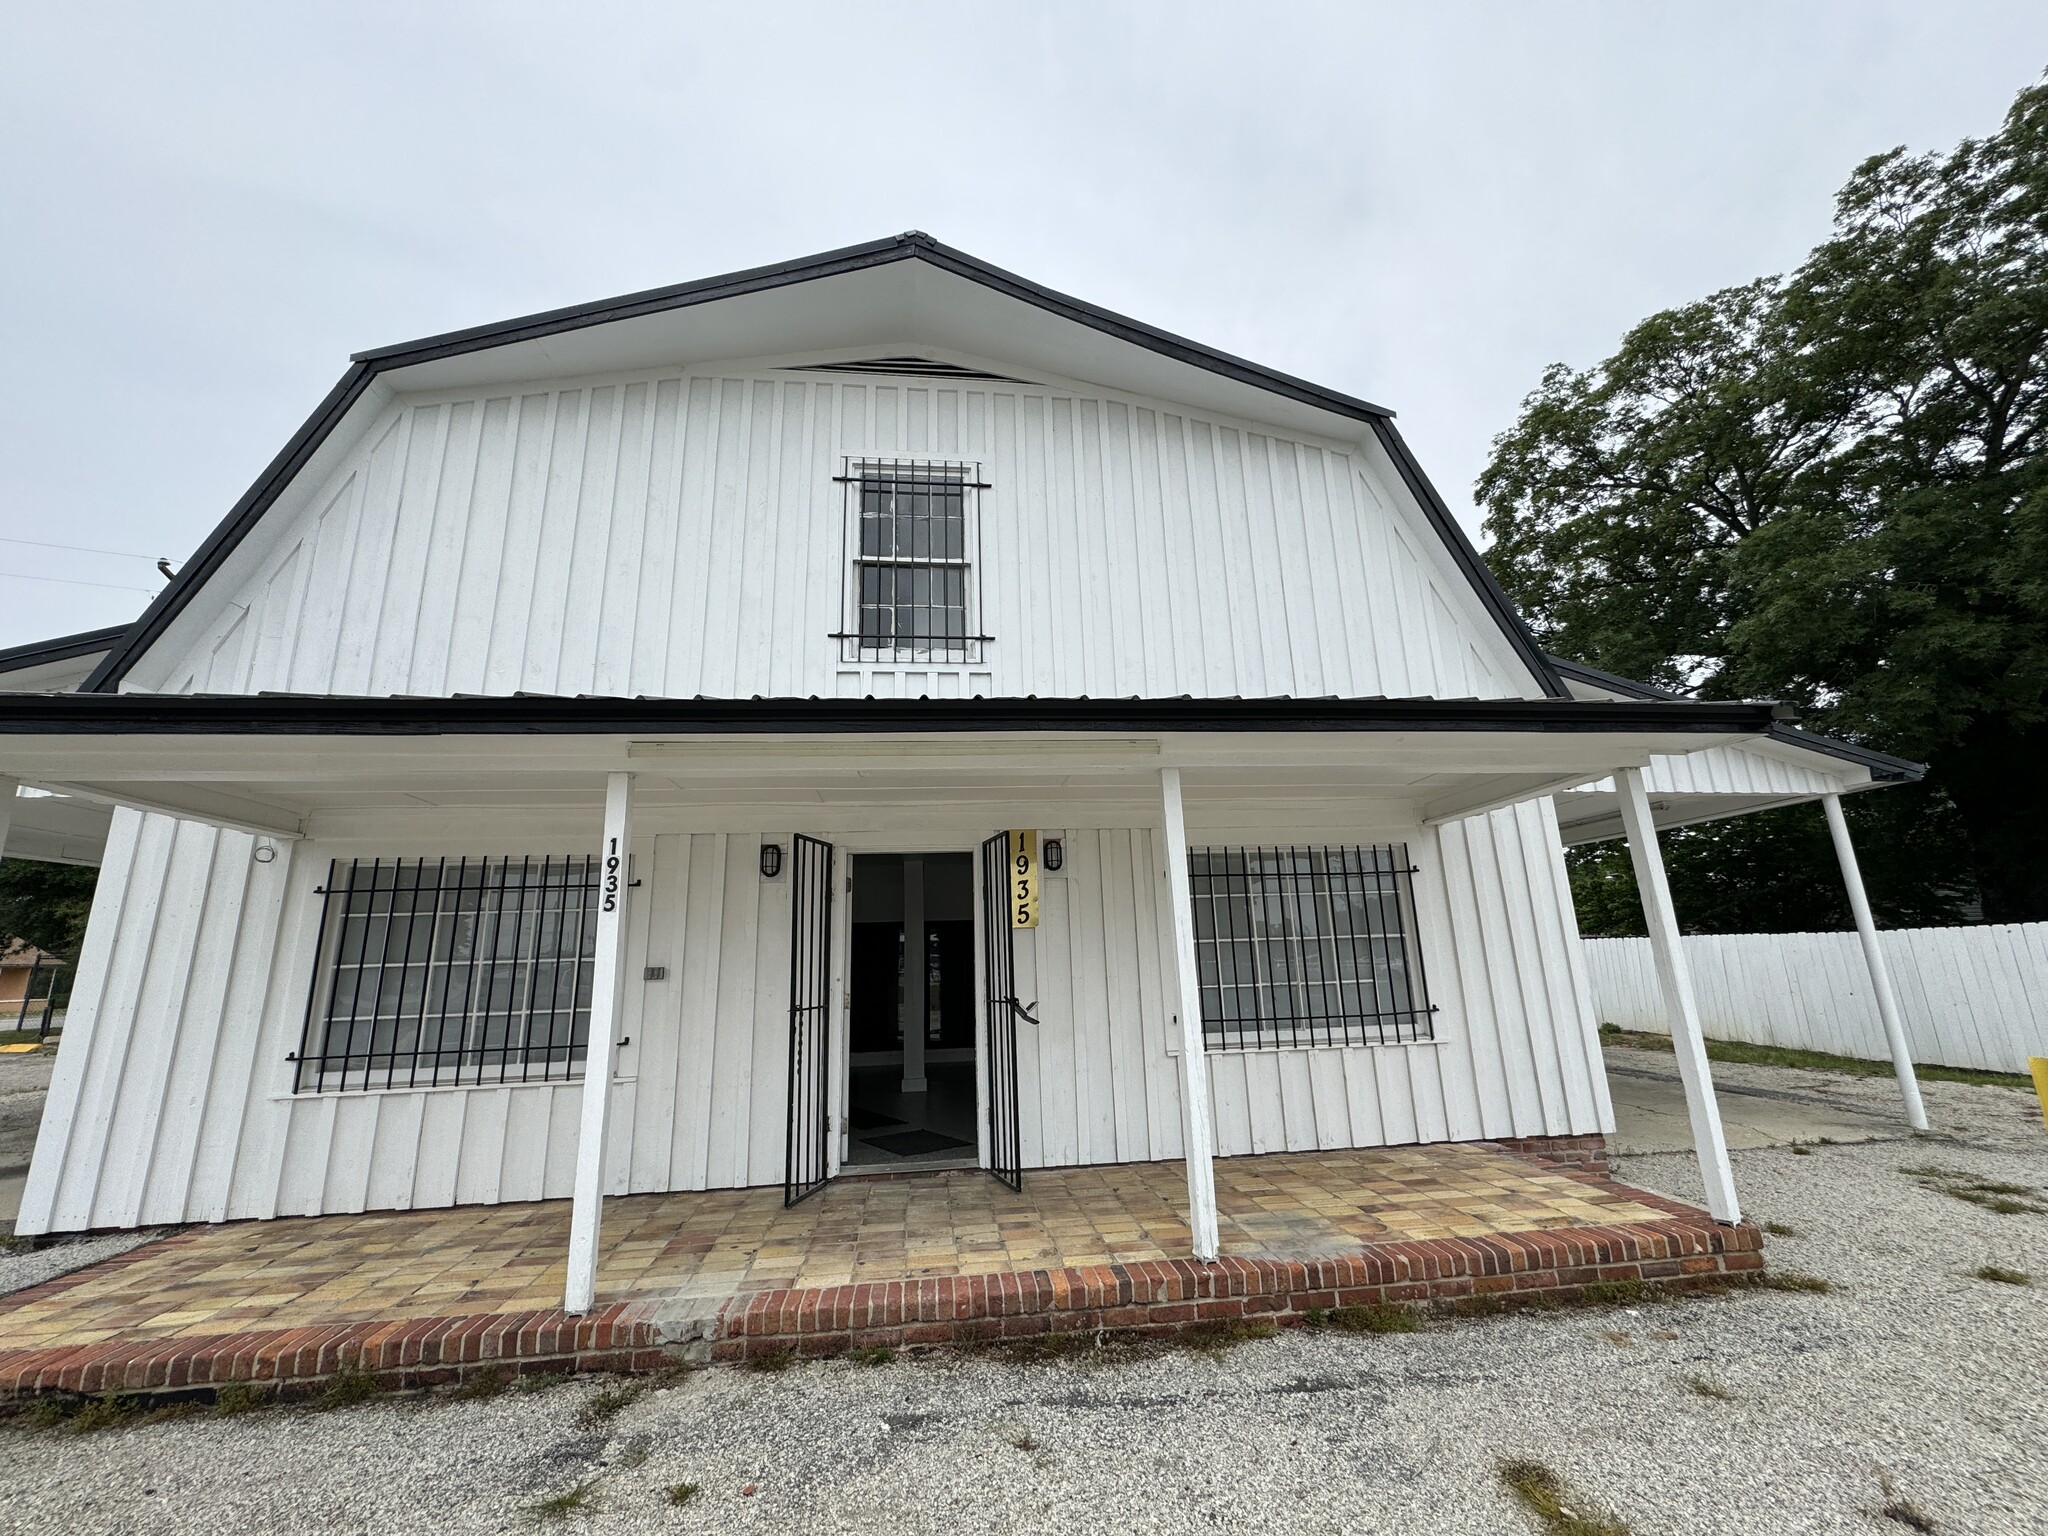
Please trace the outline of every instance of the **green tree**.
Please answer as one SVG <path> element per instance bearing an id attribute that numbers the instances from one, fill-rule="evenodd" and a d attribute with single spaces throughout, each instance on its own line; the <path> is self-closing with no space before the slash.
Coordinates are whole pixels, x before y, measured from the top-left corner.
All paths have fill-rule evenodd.
<path id="1" fill-rule="evenodd" d="M 1861 165 L 1837 199 L 1833 236 L 1788 277 L 1764 279 L 1646 319 L 1595 369 L 1550 368 L 1494 451 L 1478 485 L 1499 574 L 1551 648 L 1608 669 L 1712 697 L 1780 697 L 1804 706 L 1811 725 L 1930 763 L 1927 789 L 1884 792 L 1921 806 L 1927 827 L 1865 854 L 1899 912 L 1950 909 L 1973 887 L 1991 921 L 2048 919 L 2048 811 L 2035 787 L 2048 763 L 2048 84 L 2022 91 L 1998 133 L 1937 156 L 1888 152 Z M 1739 863 L 1756 855 L 1739 834 L 1698 835 L 1687 857 Z M 1766 868 L 1749 900 L 1768 906 Z M 1930 837 L 1951 847 L 1930 858 Z"/>
<path id="2" fill-rule="evenodd" d="M 76 967 L 98 874 L 93 868 L 16 859 L 0 860 L 0 942 L 22 942 L 62 958 L 68 966 Z"/>

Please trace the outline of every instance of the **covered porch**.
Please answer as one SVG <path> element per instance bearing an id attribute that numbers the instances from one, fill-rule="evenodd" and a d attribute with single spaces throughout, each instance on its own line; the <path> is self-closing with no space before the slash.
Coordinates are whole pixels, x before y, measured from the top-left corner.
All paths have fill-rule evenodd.
<path id="1" fill-rule="evenodd" d="M 102 1265 L 0 1300 L 0 1394 L 185 1389 L 234 1379 L 307 1386 L 348 1363 L 407 1386 L 450 1381 L 477 1370 L 649 1369 L 681 1356 L 741 1359 L 764 1353 L 834 1354 L 856 1346 L 958 1343 L 1107 1328 L 1168 1330 L 1219 1317 L 1296 1321 L 1312 1307 L 1573 1293 L 1596 1281 L 1707 1282 L 1760 1268 L 1760 1234 L 1586 1170 L 1476 1143 L 1223 1159 L 1215 1166 L 1221 1257 L 1207 1266 L 1188 1259 L 1185 1166 L 1172 1162 L 1036 1171 L 1017 1193 L 977 1170 L 840 1180 L 793 1209 L 771 1188 L 628 1196 L 608 1201 L 594 1310 L 580 1318 L 560 1310 L 571 1214 L 569 1201 L 237 1223 L 191 1229 Z"/>
<path id="2" fill-rule="evenodd" d="M 1238 1078 L 1259 1067 L 1273 1120 L 1315 1114 L 1314 1146 L 1596 1131 L 1599 1081 L 1585 1072 L 1553 869 L 1520 854 L 1450 868 L 1426 847 L 1475 817 L 1611 773 L 1640 796 L 1640 764 L 1759 735 L 1777 714 L 1772 705 L 1560 700 L 781 700 L 232 698 L 129 694 L 27 698 L 0 709 L 7 768 L 27 782 L 241 835 L 191 859 L 192 880 L 235 880 L 240 911 L 278 913 L 251 965 L 290 962 L 281 986 L 249 979 L 238 1037 L 252 1109 L 235 1158 L 186 1157 L 193 1192 L 119 1188 L 121 1163 L 82 1154 L 32 1175 L 26 1232 L 137 1224 L 154 1208 L 186 1220 L 519 1198 L 476 1170 L 543 1163 L 541 1195 L 574 1193 L 562 1287 L 570 1314 L 601 1314 L 600 1219 L 607 1196 L 704 1184 L 760 1185 L 783 1171 L 791 1195 L 836 1173 L 841 1089 L 824 1064 L 838 1039 L 827 927 L 833 848 L 801 903 L 771 874 L 770 845 L 798 833 L 846 851 L 965 847 L 1002 827 L 1142 829 L 1147 853 L 1113 873 L 1159 920 L 1156 953 L 1139 921 L 1112 978 L 1139 1006 L 1091 1000 L 1090 1024 L 1123 1026 L 1148 1013 L 1150 1034 L 1125 1039 L 1131 1088 L 1101 1095 L 1101 1136 L 1070 1151 L 1017 1139 L 1015 1082 L 986 1079 L 990 1125 L 985 1164 L 1038 1179 L 1044 1165 L 1152 1161 L 1178 1171 L 1181 1214 L 1150 1245 L 1174 1264 L 1225 1259 L 1212 1153 L 1297 1148 L 1212 1087 L 1188 879 L 1190 845 L 1348 841 L 1404 849 L 1420 867 L 1416 906 L 1424 947 L 1465 944 L 1467 1007 L 1424 1040 L 1348 1039 L 1340 1055 L 1225 1050 Z M 319 982 L 325 874 L 349 861 L 450 859 L 575 847 L 595 871 L 587 1047 L 517 1085 L 415 1078 L 329 1083 L 300 1063 L 315 1046 L 303 1000 Z M 679 946 L 675 992 L 688 992 L 728 940 L 647 925 L 664 893 L 659 869 L 641 886 L 632 860 L 655 838 L 718 837 L 719 897 L 700 894 L 691 910 L 748 917 L 748 1005 L 735 1009 L 721 984 L 689 1016 L 748 1063 L 766 1112 L 742 1132 L 682 1029 L 628 1028 L 634 988 L 671 986 L 656 938 Z M 1740 1219 L 1689 1005 L 1673 1022 L 1714 1218 Z M 626 1098 L 671 1141 L 627 1170 L 610 1126 Z M 1540 1011 L 1560 1068 L 1488 1057 Z M 1509 991 L 1508 970 L 1539 950 L 1557 966 L 1552 983 Z M 1058 1104 L 1107 1085 L 1106 1071 L 1084 1079 L 1067 1047 Z M 670 1113 L 669 1085 L 705 1097 L 697 1123 Z M 1662 881 L 1646 881 L 1660 934 L 1676 935 Z M 799 990 L 793 944 L 811 932 L 814 982 Z M 1123 1112 L 1144 1101 L 1149 1120 L 1127 1139 Z M 1656 860 L 1654 832 L 1642 823 L 1641 855 Z M 658 1046 L 663 1092 L 649 1083 Z"/>

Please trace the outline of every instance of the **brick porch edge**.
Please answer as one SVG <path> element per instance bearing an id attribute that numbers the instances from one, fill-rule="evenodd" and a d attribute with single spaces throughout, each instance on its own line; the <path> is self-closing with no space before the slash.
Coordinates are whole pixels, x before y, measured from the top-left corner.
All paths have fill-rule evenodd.
<path id="1" fill-rule="evenodd" d="M 1570 1299 L 1591 1283 L 1633 1280 L 1682 1285 L 1746 1276 L 1763 1269 L 1761 1232 L 1750 1224 L 1725 1228 L 1691 1207 L 1630 1188 L 1628 1198 L 1668 1214 L 1659 1221 L 1365 1245 L 1350 1255 L 1301 1261 L 1226 1257 L 1211 1265 L 1182 1260 L 754 1292 L 728 1299 L 707 1331 L 712 1359 L 732 1362 L 765 1355 L 827 1356 L 866 1345 L 919 1346 L 1104 1329 L 1169 1332 L 1218 1318 L 1297 1323 L 1309 1309 L 1387 1302 L 1430 1303 L 1489 1297 Z M 0 1401 L 53 1393 L 203 1393 L 231 1380 L 273 1385 L 281 1396 L 303 1396 L 344 1367 L 369 1372 L 394 1389 L 446 1385 L 488 1370 L 645 1372 L 705 1350 L 706 1329 L 680 1339 L 659 1321 L 665 1302 L 655 1299 L 609 1305 L 581 1318 L 557 1310 L 371 1322 L 215 1336 L 100 1343 L 41 1350 L 0 1350 Z M 1568 1176 L 1604 1189 L 1617 1189 L 1594 1174 L 1566 1170 Z"/>

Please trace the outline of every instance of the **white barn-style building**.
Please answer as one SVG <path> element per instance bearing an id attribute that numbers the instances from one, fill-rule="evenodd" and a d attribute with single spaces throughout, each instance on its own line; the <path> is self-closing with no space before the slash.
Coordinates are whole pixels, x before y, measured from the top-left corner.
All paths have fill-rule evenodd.
<path id="1" fill-rule="evenodd" d="M 1775 706 L 1649 698 L 1562 671 L 1540 652 L 1381 409 L 1096 309 L 914 234 L 797 261 L 364 353 L 157 601 L 70 692 L 0 692 L 0 772 L 38 790 L 118 808 L 18 1231 L 32 1233 L 575 1197 L 569 1309 L 588 1308 L 603 1195 L 781 1184 L 788 1200 L 860 1171 L 980 1166 L 1013 1185 L 1041 1168 L 1186 1159 L 1195 1255 L 1216 1252 L 1211 1159 L 1286 1150 L 1598 1137 L 1613 1127 L 1551 798 L 1584 785 L 1636 840 L 1715 1217 L 1739 1217 L 1657 854 L 1645 769 L 1713 756 L 1792 774 L 1805 753 L 1841 792 L 1885 775 L 1787 737 Z"/>

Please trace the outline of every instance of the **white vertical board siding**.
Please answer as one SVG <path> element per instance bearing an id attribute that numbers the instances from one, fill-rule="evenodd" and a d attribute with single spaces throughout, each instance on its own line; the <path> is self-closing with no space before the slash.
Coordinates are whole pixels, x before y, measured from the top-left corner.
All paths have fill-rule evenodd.
<path id="1" fill-rule="evenodd" d="M 1915 1062 L 1993 1071 L 2025 1072 L 2030 1056 L 2048 1055 L 2048 923 L 1880 931 L 1879 940 L 1896 990 Z M 1706 1032 L 1717 1038 L 1886 1061 L 1890 1055 L 1858 938 L 1854 932 L 1688 936 L 1684 939 Z M 1628 1029 L 1669 1032 L 1646 940 L 1601 938 L 1582 941 L 1599 1019 Z"/>
<path id="2" fill-rule="evenodd" d="M 282 844 L 273 863 L 254 860 L 255 839 L 158 816 L 119 811 L 23 1209 L 22 1232 L 562 1198 L 570 1192 L 580 1083 L 294 1096 L 290 1056 L 300 1042 L 330 858 L 527 850 L 514 827 L 468 835 L 461 850 Z M 1542 802 L 1406 837 L 1417 863 L 1418 940 L 1437 1014 L 1435 1043 L 1371 1048 L 1221 1052 L 1210 1059 L 1219 1155 L 1610 1129 L 1553 825 Z M 609 1193 L 776 1184 L 782 1179 L 786 1123 L 790 882 L 759 875 L 759 832 L 660 832 L 635 838 L 625 1004 L 608 1169 Z M 1065 869 L 1046 878 L 1040 927 L 1016 932 L 1017 988 L 1041 1021 L 1018 1029 L 1022 1159 L 1032 1168 L 1178 1158 L 1184 1149 L 1160 834 L 1146 827 L 1069 830 Z"/>
<path id="3" fill-rule="evenodd" d="M 134 684 L 150 688 L 360 694 L 540 693 L 728 697 L 831 694 L 1523 696 L 1535 686 L 1470 593 L 1363 454 L 1139 400 L 1016 386 L 821 380 L 789 375 L 651 376 L 393 403 L 323 484 L 273 511 L 254 575 L 201 601 L 219 605 L 183 656 L 146 657 Z M 981 464 L 991 487 L 980 499 L 980 629 L 993 637 L 979 666 L 882 667 L 841 661 L 844 489 L 834 482 L 846 453 L 960 458 Z"/>

